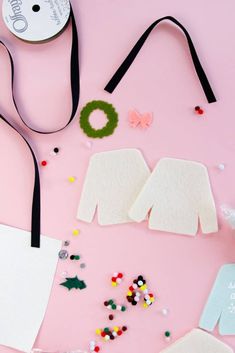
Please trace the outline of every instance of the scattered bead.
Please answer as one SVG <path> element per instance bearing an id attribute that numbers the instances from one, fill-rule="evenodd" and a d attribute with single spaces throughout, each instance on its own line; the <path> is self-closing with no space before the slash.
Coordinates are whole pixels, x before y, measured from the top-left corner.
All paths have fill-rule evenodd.
<path id="1" fill-rule="evenodd" d="M 221 162 L 218 166 L 218 169 L 222 171 L 225 169 L 225 165 L 222 163 Z"/>
<path id="2" fill-rule="evenodd" d="M 78 255 L 71 255 L 70 258 L 72 260 L 80 260 L 80 256 Z"/>
<path id="3" fill-rule="evenodd" d="M 109 316 L 109 320 L 113 320 L 114 318 L 114 317 L 111 313 Z"/>
<path id="4" fill-rule="evenodd" d="M 168 341 L 172 340 L 171 339 L 171 332 L 169 331 L 165 331 L 164 336 L 165 336 L 165 340 Z"/>
<path id="5" fill-rule="evenodd" d="M 71 183 L 75 182 L 76 178 L 73 176 L 69 176 L 68 179 L 69 182 Z"/>
<path id="6" fill-rule="evenodd" d="M 72 232 L 73 236 L 78 236 L 80 233 L 81 232 L 77 229 L 74 229 Z"/>
<path id="7" fill-rule="evenodd" d="M 67 259 L 69 255 L 67 250 L 60 250 L 59 254 L 58 255 L 61 260 L 66 260 Z"/>
<path id="8" fill-rule="evenodd" d="M 59 152 L 59 148 L 57 147 L 55 147 L 53 151 L 55 151 L 53 152 L 57 154 Z"/>
<path id="9" fill-rule="evenodd" d="M 115 272 L 112 277 L 111 279 L 111 283 L 113 287 L 115 287 L 122 282 L 123 278 L 123 274 L 121 273 Z"/>
<path id="10" fill-rule="evenodd" d="M 86 264 L 85 263 L 81 263 L 80 266 L 81 270 L 82 269 L 86 268 Z"/>
<path id="11" fill-rule="evenodd" d="M 203 108 L 202 110 L 200 106 L 195 106 L 194 110 L 195 110 L 196 113 L 200 115 L 204 114 Z"/>
<path id="12" fill-rule="evenodd" d="M 167 316 L 169 312 L 170 311 L 166 308 L 163 308 L 162 310 L 162 314 L 165 316 Z"/>
<path id="13" fill-rule="evenodd" d="M 42 162 L 41 160 L 41 166 L 46 166 L 47 165 L 47 161 L 43 160 Z"/>
<path id="14" fill-rule="evenodd" d="M 70 245 L 70 241 L 69 240 L 65 240 L 67 241 L 64 241 L 63 245 L 65 246 L 69 246 Z"/>
<path id="15" fill-rule="evenodd" d="M 68 272 L 67 271 L 63 271 L 61 274 L 62 279 L 63 278 L 67 278 L 68 276 Z"/>

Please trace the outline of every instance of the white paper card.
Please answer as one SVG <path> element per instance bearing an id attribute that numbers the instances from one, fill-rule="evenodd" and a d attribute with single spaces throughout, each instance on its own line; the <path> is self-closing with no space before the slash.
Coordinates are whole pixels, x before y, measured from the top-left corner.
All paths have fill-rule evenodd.
<path id="1" fill-rule="evenodd" d="M 41 236 L 41 248 L 33 248 L 30 246 L 31 236 L 30 232 L 7 226 L 0 225 L 0 246 L 1 250 L 0 263 L 0 344 L 25 352 L 29 352 L 33 346 L 45 314 L 53 282 L 54 277 L 58 260 L 58 253 L 61 248 L 61 241 L 44 236 Z"/>

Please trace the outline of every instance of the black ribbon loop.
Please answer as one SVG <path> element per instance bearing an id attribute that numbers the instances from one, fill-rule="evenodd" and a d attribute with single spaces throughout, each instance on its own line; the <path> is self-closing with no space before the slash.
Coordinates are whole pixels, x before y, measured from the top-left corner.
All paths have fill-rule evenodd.
<path id="1" fill-rule="evenodd" d="M 216 98 L 210 85 L 206 75 L 199 60 L 197 53 L 191 38 L 188 32 L 183 25 L 172 16 L 166 16 L 159 19 L 152 23 L 149 27 L 143 34 L 134 46 L 126 58 L 115 73 L 104 89 L 108 92 L 112 93 L 123 77 L 131 65 L 153 29 L 161 22 L 167 20 L 172 22 L 176 25 L 182 30 L 186 37 L 194 66 L 203 89 L 207 99 L 208 103 L 216 102 Z"/>

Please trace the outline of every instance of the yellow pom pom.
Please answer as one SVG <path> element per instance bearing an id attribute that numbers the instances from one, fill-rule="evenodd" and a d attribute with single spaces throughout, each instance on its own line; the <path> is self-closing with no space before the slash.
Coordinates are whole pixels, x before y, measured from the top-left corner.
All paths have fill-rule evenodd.
<path id="1" fill-rule="evenodd" d="M 97 335 L 100 335 L 101 334 L 101 330 L 100 329 L 96 329 L 96 331 L 95 331 Z"/>
<path id="2" fill-rule="evenodd" d="M 72 233 L 74 236 L 78 236 L 80 232 L 78 229 L 74 229 L 72 232 Z"/>
<path id="3" fill-rule="evenodd" d="M 148 306 L 145 302 L 143 305 L 144 308 L 147 308 Z"/>
<path id="4" fill-rule="evenodd" d="M 151 297 L 150 300 L 152 303 L 155 301 L 154 297 Z"/>
<path id="5" fill-rule="evenodd" d="M 147 285 L 145 284 L 143 285 L 139 288 L 143 291 L 147 289 Z"/>
<path id="6" fill-rule="evenodd" d="M 68 181 L 71 183 L 75 182 L 76 178 L 75 180 L 75 177 L 71 176 L 69 178 L 68 176 Z"/>
<path id="7" fill-rule="evenodd" d="M 130 291 L 128 291 L 127 294 L 127 296 L 132 296 L 132 292 Z"/>
<path id="8" fill-rule="evenodd" d="M 113 327 L 113 331 L 118 332 L 119 331 L 119 327 L 115 326 Z"/>
<path id="9" fill-rule="evenodd" d="M 112 286 L 115 287 L 117 286 L 117 283 L 112 281 Z"/>

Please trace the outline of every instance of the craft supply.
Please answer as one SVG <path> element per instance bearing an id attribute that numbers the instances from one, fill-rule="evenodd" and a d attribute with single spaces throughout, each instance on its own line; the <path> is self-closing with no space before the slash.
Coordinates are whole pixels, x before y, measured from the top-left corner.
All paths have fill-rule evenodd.
<path id="1" fill-rule="evenodd" d="M 112 328 L 106 327 L 103 329 L 96 329 L 96 334 L 102 337 L 104 341 L 106 341 L 113 340 L 119 336 L 120 336 L 125 332 L 127 331 L 127 326 L 119 327 L 120 326 L 115 326 Z"/>
<path id="2" fill-rule="evenodd" d="M 208 103 L 212 103 L 216 101 L 216 99 L 208 80 L 200 62 L 198 57 L 194 46 L 190 36 L 188 32 L 184 26 L 172 16 L 166 16 L 157 20 L 150 25 L 137 42 L 132 49 L 126 58 L 117 70 L 104 89 L 111 94 L 113 92 L 131 65 L 150 34 L 158 24 L 164 21 L 170 21 L 181 29 L 186 37 L 191 55 L 194 65 L 196 72 L 201 83 L 203 89 L 208 101 Z"/>
<path id="3" fill-rule="evenodd" d="M 34 0 L 26 0 L 28 2 L 16 0 L 13 1 L 3 0 L 2 5 L 2 15 L 6 26 L 13 34 L 19 38 L 27 41 L 36 42 L 47 40 L 52 38 L 61 32 L 67 24 L 70 14 L 70 4 L 69 0 L 56 0 L 44 1 L 38 0 L 37 4 Z"/>
<path id="4" fill-rule="evenodd" d="M 139 126 L 144 129 L 148 128 L 152 123 L 153 119 L 153 117 L 152 113 L 147 113 L 141 114 L 134 110 L 129 112 L 128 117 L 129 123 L 131 127 L 135 128 L 138 126 Z"/>
<path id="5" fill-rule="evenodd" d="M 167 316 L 169 314 L 169 310 L 167 308 L 163 308 L 161 311 L 163 316 Z"/>
<path id="6" fill-rule="evenodd" d="M 126 311 L 126 306 L 118 304 L 116 304 L 116 303 L 113 299 L 109 299 L 109 300 L 104 302 L 104 306 L 106 307 L 110 310 L 115 310 L 122 311 L 122 312 Z"/>
<path id="7" fill-rule="evenodd" d="M 0 225 L 1 252 L 0 261 L 0 281 L 1 285 L 0 316 L 0 345 L 7 346 L 19 351 L 30 352 L 33 346 L 43 321 L 49 300 L 58 261 L 58 253 L 61 248 L 62 242 L 59 240 L 51 238 L 45 236 L 41 236 L 41 250 L 29 247 L 31 235 L 30 233 L 16 228 Z M 1 349 L 4 353 L 4 348 Z"/>
<path id="8" fill-rule="evenodd" d="M 210 334 L 199 329 L 193 329 L 193 330 L 173 343 L 173 344 L 160 352 L 161 353 L 233 353 L 233 349 L 226 344 L 216 338 Z"/>
<path id="9" fill-rule="evenodd" d="M 203 109 L 199 106 L 196 106 L 194 109 L 196 113 L 200 115 L 204 114 L 204 113 Z"/>
<path id="10" fill-rule="evenodd" d="M 89 346 L 90 350 L 91 353 L 94 352 L 99 352 L 100 351 L 100 347 L 98 345 L 96 341 L 91 341 Z"/>
<path id="11" fill-rule="evenodd" d="M 42 160 L 44 161 L 41 161 L 41 166 L 46 166 L 47 165 L 47 161 L 46 160 Z"/>
<path id="12" fill-rule="evenodd" d="M 67 277 L 65 282 L 59 284 L 67 288 L 69 291 L 74 288 L 75 289 L 79 289 L 81 290 L 86 288 L 86 285 L 84 281 L 77 278 L 79 277 L 76 276 L 72 278 L 68 277 Z"/>
<path id="13" fill-rule="evenodd" d="M 199 322 L 199 327 L 205 330 L 212 332 L 219 321 L 219 331 L 220 335 L 235 335 L 235 264 L 226 264 L 221 267 L 217 275 L 216 279 L 205 306 Z"/>
<path id="14" fill-rule="evenodd" d="M 80 117 L 80 126 L 83 131 L 88 137 L 97 138 L 102 138 L 111 135 L 114 131 L 117 126 L 118 122 L 118 115 L 114 107 L 109 103 L 102 101 L 95 101 L 95 100 L 86 104 L 86 106 L 81 110 Z M 93 128 L 89 120 L 90 115 L 96 110 L 100 110 L 103 111 L 106 116 L 107 120 L 108 120 L 106 125 L 102 128 L 101 129 L 97 129 Z"/>
<path id="15" fill-rule="evenodd" d="M 115 287 L 121 283 L 122 283 L 123 279 L 123 274 L 121 273 L 115 272 L 112 277 L 111 279 L 111 283 L 113 287 Z"/>
<path id="16" fill-rule="evenodd" d="M 67 259 L 69 255 L 67 250 L 60 250 L 58 255 L 61 260 L 66 260 Z"/>
<path id="17" fill-rule="evenodd" d="M 82 269 L 86 268 L 86 264 L 85 263 L 81 263 L 80 266 L 81 270 Z"/>
<path id="18" fill-rule="evenodd" d="M 78 236 L 80 234 L 80 230 L 78 229 L 74 229 L 72 232 L 73 236 Z"/>
<path id="19" fill-rule="evenodd" d="M 221 208 L 222 213 L 224 218 L 232 229 L 235 229 L 235 209 L 232 208 L 226 205 L 222 205 Z"/>
<path id="20" fill-rule="evenodd" d="M 222 163 L 221 163 L 217 166 L 219 170 L 223 171 L 225 169 L 225 165 Z"/>
<path id="21" fill-rule="evenodd" d="M 198 227 L 198 221 L 200 221 L 201 229 L 203 233 L 213 233 L 218 231 L 218 227 L 216 210 L 207 169 L 203 164 L 197 162 L 170 158 L 163 158 L 157 164 L 151 175 L 146 182 L 135 201 L 130 210 L 129 215 L 134 221 L 139 222 L 143 221 L 150 210 L 149 221 L 149 228 L 169 232 L 193 236 L 197 233 Z"/>
<path id="22" fill-rule="evenodd" d="M 131 222 L 128 212 L 131 206 L 135 201 L 140 190 L 151 173 L 140 151 L 136 149 L 121 149 L 94 154 L 90 160 L 79 204 L 77 215 L 77 219 L 87 222 L 92 222 L 97 207 L 98 223 L 101 225 L 106 225 L 126 223 Z"/>
<path id="23" fill-rule="evenodd" d="M 171 332 L 169 331 L 165 331 L 164 335 L 165 337 L 165 339 L 168 343 L 171 339 Z"/>
<path id="24" fill-rule="evenodd" d="M 74 176 L 70 176 L 69 178 L 68 176 L 68 180 L 70 183 L 74 183 L 76 179 Z"/>
<path id="25" fill-rule="evenodd" d="M 12 101 L 19 116 L 23 124 L 32 131 L 41 134 L 52 134 L 62 130 L 71 123 L 75 116 L 78 106 L 80 89 L 79 84 L 78 45 L 78 39 L 76 23 L 73 12 L 71 7 L 70 11 L 70 15 L 72 27 L 72 42 L 71 49 L 70 72 L 70 77 L 72 100 L 71 113 L 66 125 L 56 130 L 48 131 L 43 131 L 31 127 L 22 116 L 20 113 L 14 93 L 14 61 L 10 51 L 4 43 L 0 40 L 0 44 L 5 48 L 10 60 L 11 76 L 11 89 Z M 38 162 L 34 152 L 31 146 L 27 140 L 4 116 L 0 115 L 0 118 L 17 133 L 19 134 L 26 144 L 32 156 L 34 167 L 34 177 L 33 200 L 32 204 L 31 227 L 31 246 L 39 248 L 40 246 L 41 207 L 40 192 L 40 180 Z M 10 6 L 13 5 L 12 9 L 17 12 L 19 11 L 18 4 L 22 6 L 22 1 L 17 1 L 18 5 L 15 6 L 15 2 L 4 0 L 5 5 L 8 2 Z M 53 4 L 53 0 L 45 2 L 45 6 Z M 38 27 L 39 31 L 42 29 L 41 21 Z M 27 6 L 30 2 L 26 1 L 23 3 Z M 15 11 L 12 19 L 14 22 Z M 68 0 L 61 0 L 65 3 L 64 1 L 68 2 Z M 57 5 L 60 3 L 56 0 Z"/>
<path id="26" fill-rule="evenodd" d="M 71 255 L 70 258 L 72 260 L 76 260 L 74 261 L 80 260 L 80 256 L 78 255 Z"/>
<path id="27" fill-rule="evenodd" d="M 135 279 L 134 279 L 132 284 L 129 288 L 126 298 L 127 298 L 128 302 L 135 306 L 140 300 L 143 295 L 144 302 L 142 307 L 147 308 L 154 303 L 155 299 L 153 294 L 149 292 L 148 288 L 147 287 L 146 281 L 142 275 L 140 275 Z"/>

